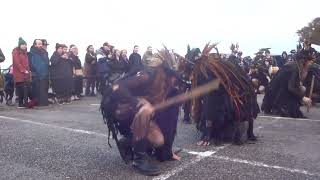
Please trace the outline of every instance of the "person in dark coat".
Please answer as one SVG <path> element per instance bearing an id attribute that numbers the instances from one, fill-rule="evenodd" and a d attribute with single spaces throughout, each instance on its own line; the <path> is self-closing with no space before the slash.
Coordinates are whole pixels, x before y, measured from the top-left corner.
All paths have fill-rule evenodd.
<path id="1" fill-rule="evenodd" d="M 85 66 L 84 64 L 85 72 L 85 76 L 87 80 L 86 85 L 85 95 L 88 96 L 95 96 L 95 92 L 97 73 L 97 57 L 94 51 L 94 49 L 92 45 L 89 45 L 87 48 L 87 52 L 85 58 Z M 90 89 L 91 87 L 91 91 L 90 93 Z"/>
<path id="2" fill-rule="evenodd" d="M 127 66 L 127 62 L 121 58 L 120 60 L 120 51 L 116 49 L 114 50 L 114 54 L 112 54 L 112 58 L 107 62 L 108 68 L 111 70 L 108 73 L 108 79 L 109 81 L 113 81 L 123 76 L 126 71 Z"/>
<path id="3" fill-rule="evenodd" d="M 121 50 L 120 55 L 120 61 L 124 62 L 126 67 L 125 68 L 125 73 L 128 73 L 129 69 L 129 60 L 127 56 L 127 50 Z"/>
<path id="4" fill-rule="evenodd" d="M 304 80 L 307 76 L 309 67 L 313 62 L 314 57 L 313 57 L 311 52 L 307 50 L 301 50 L 296 56 L 296 61 L 286 64 L 283 68 L 279 70 L 266 89 L 266 92 L 263 101 L 262 105 L 262 109 L 266 114 L 270 114 L 279 115 L 283 117 L 302 118 L 306 118 L 300 109 L 300 107 L 302 104 L 310 106 L 312 102 L 310 98 L 306 96 L 306 89 L 303 85 Z"/>
<path id="5" fill-rule="evenodd" d="M 49 103 L 48 100 L 49 76 L 49 61 L 48 52 L 44 49 L 43 48 L 43 43 L 41 39 L 36 39 L 33 44 L 34 45 L 30 48 L 29 57 L 30 64 L 32 75 L 32 85 L 33 95 L 34 97 L 37 101 L 39 106 L 48 106 Z"/>
<path id="6" fill-rule="evenodd" d="M 78 49 L 75 45 L 71 45 L 70 48 L 69 57 L 72 61 L 73 63 L 74 81 L 73 95 L 75 100 L 80 100 L 81 96 L 82 98 L 83 88 L 83 74 L 82 65 L 80 60 L 78 56 Z"/>
<path id="7" fill-rule="evenodd" d="M 55 93 L 58 100 L 58 103 L 61 104 L 67 103 L 67 104 L 71 103 L 71 98 L 73 90 L 73 64 L 72 60 L 68 57 L 67 50 L 67 46 L 63 44 L 58 44 L 57 42 L 56 46 L 56 50 L 53 54 L 50 59 L 51 65 L 51 79 L 54 93 Z"/>
<path id="8" fill-rule="evenodd" d="M 4 62 L 5 58 L 5 57 L 0 47 L 0 63 L 3 62 Z"/>
<path id="9" fill-rule="evenodd" d="M 133 52 L 129 57 L 129 69 L 128 73 L 129 75 L 133 75 L 142 70 L 143 68 L 143 66 L 140 54 L 138 54 L 139 48 L 139 46 L 135 45 L 134 48 Z"/>
<path id="10" fill-rule="evenodd" d="M 19 38 L 19 40 L 18 47 L 14 49 L 12 53 L 13 61 L 13 74 L 16 90 L 18 96 L 19 108 L 24 108 L 28 107 L 29 102 L 28 101 L 28 96 L 32 101 L 31 84 L 30 69 L 27 52 L 27 43 L 21 38 Z"/>

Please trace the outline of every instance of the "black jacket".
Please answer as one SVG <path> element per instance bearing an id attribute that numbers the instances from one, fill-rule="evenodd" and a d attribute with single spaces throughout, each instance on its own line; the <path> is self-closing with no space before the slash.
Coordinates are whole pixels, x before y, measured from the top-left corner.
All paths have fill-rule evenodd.
<path id="1" fill-rule="evenodd" d="M 71 59 L 64 59 L 56 52 L 54 52 L 54 53 L 50 59 L 51 63 L 51 79 L 56 79 L 69 78 L 73 78 L 73 63 Z"/>
<path id="2" fill-rule="evenodd" d="M 73 66 L 75 69 L 82 69 L 82 65 L 80 60 L 78 56 L 74 55 L 72 52 L 69 54 L 69 58 L 72 60 Z"/>
<path id="3" fill-rule="evenodd" d="M 0 62 L 3 62 L 5 59 L 5 57 L 1 49 L 0 50 Z"/>
<path id="4" fill-rule="evenodd" d="M 85 73 L 87 77 L 95 77 L 97 74 L 97 57 L 95 53 L 91 54 L 88 52 L 87 51 L 85 58 Z"/>
<path id="5" fill-rule="evenodd" d="M 129 75 L 133 75 L 142 70 L 143 68 L 142 62 L 141 60 L 141 56 L 137 53 L 132 53 L 129 57 L 129 68 L 128 73 Z"/>

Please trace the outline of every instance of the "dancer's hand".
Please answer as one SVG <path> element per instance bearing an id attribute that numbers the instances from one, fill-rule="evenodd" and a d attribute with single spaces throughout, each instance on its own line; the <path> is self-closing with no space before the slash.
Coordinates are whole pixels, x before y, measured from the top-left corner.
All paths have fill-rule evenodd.
<path id="1" fill-rule="evenodd" d="M 310 107 L 312 104 L 312 100 L 311 99 L 307 97 L 303 97 L 302 101 L 304 102 L 302 103 L 308 107 Z"/>
<path id="2" fill-rule="evenodd" d="M 150 104 L 146 99 L 142 98 L 138 98 L 138 102 L 137 107 L 144 106 L 142 105 Z"/>

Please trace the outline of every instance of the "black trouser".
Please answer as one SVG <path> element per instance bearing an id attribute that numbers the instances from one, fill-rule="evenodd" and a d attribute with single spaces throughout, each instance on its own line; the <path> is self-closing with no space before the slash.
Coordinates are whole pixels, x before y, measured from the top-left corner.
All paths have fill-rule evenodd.
<path id="1" fill-rule="evenodd" d="M 91 88 L 91 93 L 94 94 L 96 85 L 95 82 L 96 84 L 96 77 L 92 76 L 88 77 L 87 78 L 86 87 L 85 94 L 88 95 L 90 94 L 90 90 Z"/>
<path id="2" fill-rule="evenodd" d="M 16 85 L 16 91 L 18 98 L 19 105 L 22 105 L 28 103 L 28 97 L 31 101 L 32 97 L 33 99 L 32 95 L 32 91 L 30 82 L 17 82 Z"/>
<path id="3" fill-rule="evenodd" d="M 13 97 L 14 91 L 14 89 L 10 90 L 5 90 L 5 97 L 6 101 L 11 101 Z"/>
<path id="4" fill-rule="evenodd" d="M 74 90 L 73 95 L 77 95 L 78 96 L 82 94 L 83 92 L 83 77 L 81 76 L 78 76 L 74 77 L 74 88 L 73 88 Z"/>
<path id="5" fill-rule="evenodd" d="M 32 92 L 33 96 L 37 101 L 39 106 L 47 106 L 49 105 L 48 98 L 48 87 L 49 83 L 48 79 L 38 80 L 40 79 L 33 79 L 32 86 Z"/>

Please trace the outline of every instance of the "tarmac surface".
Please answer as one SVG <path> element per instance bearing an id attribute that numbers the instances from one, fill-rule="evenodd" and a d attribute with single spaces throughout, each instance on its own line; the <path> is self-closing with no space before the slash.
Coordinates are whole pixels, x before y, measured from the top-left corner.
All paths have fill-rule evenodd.
<path id="1" fill-rule="evenodd" d="M 159 163 L 163 173 L 159 176 L 153 177 L 148 177 L 140 175 L 133 170 L 130 164 L 126 165 L 121 159 L 113 141 L 111 139 L 112 149 L 107 145 L 107 127 L 103 124 L 102 117 L 99 111 L 99 98 L 85 98 L 81 101 L 74 102 L 69 105 L 52 105 L 46 108 L 28 109 L 19 109 L 2 105 L 0 109 L 0 179 L 6 180 L 17 179 L 105 179 L 156 179 L 160 180 L 173 179 L 253 179 L 288 179 L 292 180 L 311 179 L 320 179 L 320 110 L 319 106 L 311 108 L 310 113 L 304 113 L 311 119 L 295 119 L 265 116 L 261 114 L 255 122 L 255 133 L 260 139 L 253 144 L 247 144 L 240 146 L 225 144 L 221 146 L 198 147 L 196 143 L 200 136 L 194 125 L 185 124 L 179 121 L 178 132 L 175 142 L 175 147 L 184 149 L 179 154 L 183 160 Z M 262 97 L 259 97 L 260 102 Z"/>

